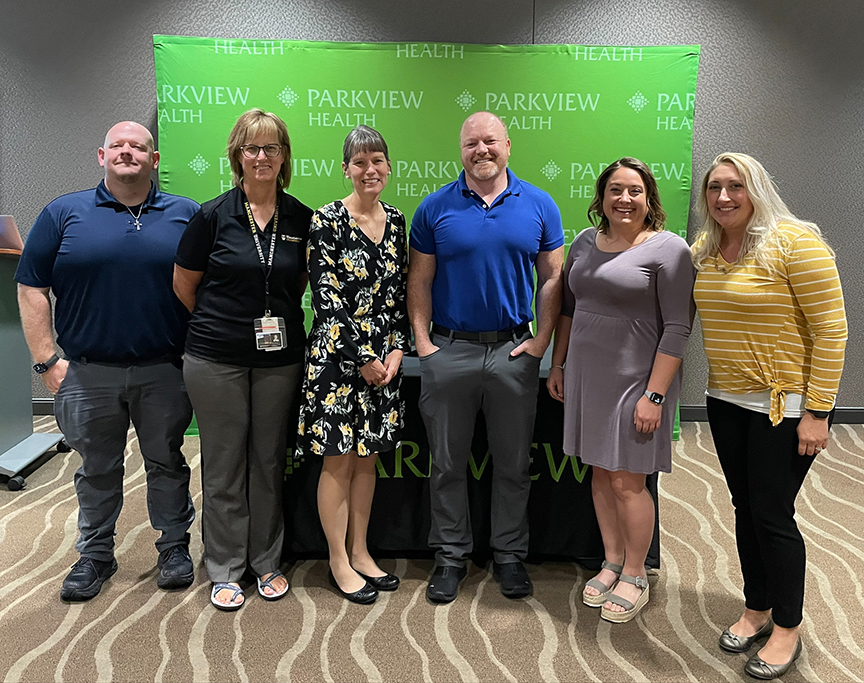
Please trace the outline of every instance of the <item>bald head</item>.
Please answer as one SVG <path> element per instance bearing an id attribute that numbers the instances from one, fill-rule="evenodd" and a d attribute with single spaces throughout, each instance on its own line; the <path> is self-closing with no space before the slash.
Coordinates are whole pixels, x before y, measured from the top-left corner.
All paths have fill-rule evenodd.
<path id="1" fill-rule="evenodd" d="M 469 116 L 464 122 L 460 132 L 460 143 L 462 137 L 465 133 L 466 129 L 472 127 L 479 125 L 487 125 L 497 129 L 500 133 L 501 139 L 508 140 L 506 125 L 502 119 L 494 113 L 487 111 L 479 111 Z"/>
<path id="2" fill-rule="evenodd" d="M 159 153 L 155 151 L 153 139 L 149 130 L 140 124 L 130 121 L 124 121 L 113 126 L 106 135 L 103 147 L 98 148 L 98 162 L 105 170 L 105 182 L 110 192 L 117 198 L 126 191 L 121 189 L 124 185 L 133 196 L 150 190 L 150 174 L 158 167 Z"/>
<path id="3" fill-rule="evenodd" d="M 139 123 L 131 121 L 124 121 L 116 124 L 110 128 L 105 138 L 103 145 L 106 149 L 110 146 L 111 142 L 119 137 L 123 137 L 131 135 L 146 140 L 146 144 L 150 151 L 154 151 L 155 147 L 152 135 L 148 129 Z"/>

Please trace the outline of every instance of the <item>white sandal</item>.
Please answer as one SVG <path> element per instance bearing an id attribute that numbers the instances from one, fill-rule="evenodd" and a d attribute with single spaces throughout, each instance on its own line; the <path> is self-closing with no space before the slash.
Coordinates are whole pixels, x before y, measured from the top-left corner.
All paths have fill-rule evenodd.
<path id="1" fill-rule="evenodd" d="M 265 600 L 270 601 L 274 601 L 278 600 L 286 595 L 290 588 L 290 584 L 288 583 L 287 579 L 281 571 L 277 570 L 270 574 L 268 578 L 264 580 L 257 578 L 257 587 L 259 595 Z M 284 588 L 280 593 L 272 584 L 272 581 L 278 577 L 286 578 L 286 584 Z M 272 595 L 266 593 L 265 588 L 268 588 L 273 591 Z"/>
<path id="2" fill-rule="evenodd" d="M 222 582 L 212 584 L 210 600 L 213 606 L 222 611 L 235 611 L 240 609 L 245 603 L 245 598 L 243 590 L 240 586 L 232 583 Z M 222 603 L 216 599 L 216 595 L 222 590 L 233 591 L 228 603 Z M 236 602 L 238 595 L 241 599 L 240 602 Z"/>

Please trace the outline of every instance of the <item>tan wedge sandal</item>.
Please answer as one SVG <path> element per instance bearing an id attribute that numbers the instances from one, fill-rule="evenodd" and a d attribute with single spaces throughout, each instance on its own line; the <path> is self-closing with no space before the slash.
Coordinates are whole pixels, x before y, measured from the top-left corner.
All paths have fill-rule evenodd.
<path id="1" fill-rule="evenodd" d="M 615 623 L 626 623 L 633 619 L 642 609 L 647 603 L 649 599 L 649 587 L 646 576 L 635 577 L 628 575 L 622 573 L 619 578 L 619 582 L 629 583 L 642 589 L 642 592 L 635 604 L 611 592 L 607 596 L 607 601 L 624 608 L 624 611 L 615 611 L 608 609 L 604 606 L 601 611 L 601 617 L 605 620 Z"/>
<path id="2" fill-rule="evenodd" d="M 608 586 L 604 584 L 595 577 L 587 581 L 585 588 L 591 587 L 601 592 L 597 595 L 587 594 L 584 589 L 582 595 L 583 603 L 591 607 L 601 607 L 607 600 L 607 596 L 614 586 L 614 582 Z M 607 569 L 616 574 L 620 575 L 623 570 L 623 565 L 615 564 L 604 560 L 601 565 L 601 569 Z"/>

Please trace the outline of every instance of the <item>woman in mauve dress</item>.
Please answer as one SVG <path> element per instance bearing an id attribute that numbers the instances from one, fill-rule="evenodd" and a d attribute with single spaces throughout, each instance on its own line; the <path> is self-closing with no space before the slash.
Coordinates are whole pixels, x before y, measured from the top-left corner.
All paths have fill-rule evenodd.
<path id="1" fill-rule="evenodd" d="M 626 156 L 603 170 L 587 215 L 596 227 L 582 231 L 572 243 L 564 268 L 564 298 L 561 317 L 556 329 L 551 372 L 547 384 L 551 396 L 565 405 L 564 452 L 592 466 L 592 494 L 606 554 L 600 573 L 587 583 L 582 596 L 586 605 L 602 608 L 602 618 L 617 624 L 632 620 L 648 601 L 649 591 L 644 566 L 653 535 L 655 513 L 653 500 L 646 487 L 646 474 L 671 471 L 671 434 L 681 383 L 680 363 L 691 328 L 691 306 L 694 271 L 685 239 L 664 230 L 665 215 L 660 203 L 656 181 L 645 163 Z"/>

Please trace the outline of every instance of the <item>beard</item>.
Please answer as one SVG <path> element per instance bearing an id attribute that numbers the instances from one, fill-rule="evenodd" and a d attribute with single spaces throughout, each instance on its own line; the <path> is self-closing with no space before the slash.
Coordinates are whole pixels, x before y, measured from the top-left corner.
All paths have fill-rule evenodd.
<path id="1" fill-rule="evenodd" d="M 491 159 L 479 166 L 472 163 L 467 172 L 475 179 L 479 181 L 486 181 L 491 179 L 503 172 L 506 167 L 506 163 L 502 164 L 499 159 Z"/>

